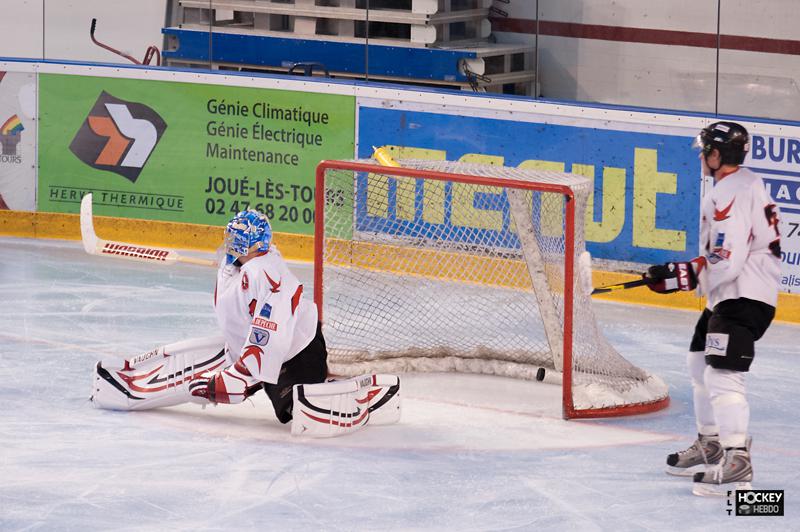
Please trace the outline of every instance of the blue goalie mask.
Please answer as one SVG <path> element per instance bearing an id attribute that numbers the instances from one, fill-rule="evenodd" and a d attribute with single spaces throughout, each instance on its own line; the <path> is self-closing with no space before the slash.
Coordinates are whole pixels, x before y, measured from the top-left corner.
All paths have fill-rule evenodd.
<path id="1" fill-rule="evenodd" d="M 231 264 L 241 257 L 255 251 L 268 251 L 272 236 L 272 230 L 267 216 L 255 210 L 240 211 L 227 225 L 225 232 L 225 241 L 226 263 Z"/>

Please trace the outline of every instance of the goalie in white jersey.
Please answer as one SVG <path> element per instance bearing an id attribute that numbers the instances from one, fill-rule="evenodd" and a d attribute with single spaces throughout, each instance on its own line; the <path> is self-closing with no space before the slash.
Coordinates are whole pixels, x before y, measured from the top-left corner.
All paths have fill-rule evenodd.
<path id="1" fill-rule="evenodd" d="M 651 290 L 662 293 L 697 289 L 698 294 L 707 296 L 707 306 L 697 323 L 687 359 L 693 390 L 698 439 L 687 450 L 668 455 L 666 472 L 682 476 L 694 476 L 693 492 L 698 495 L 725 495 L 728 489 L 749 489 L 752 473 L 748 430 L 749 406 L 746 398 L 744 377 L 754 359 L 754 344 L 766 331 L 775 315 L 780 279 L 780 241 L 777 206 L 767 193 L 762 179 L 748 169 L 741 167 L 749 147 L 749 136 L 745 128 L 733 122 L 717 122 L 702 130 L 696 141 L 704 175 L 714 177 L 714 187 L 702 200 L 700 237 L 701 255 L 691 261 L 652 266 L 644 275 Z"/>
<path id="2" fill-rule="evenodd" d="M 193 402 L 203 404 L 240 403 L 263 388 L 271 401 L 278 419 L 283 423 L 293 420 L 292 432 L 321 436 L 332 436 L 358 429 L 372 419 L 371 424 L 396 422 L 400 412 L 399 379 L 393 376 L 367 375 L 337 382 L 327 382 L 327 352 L 315 304 L 303 297 L 303 286 L 291 271 L 272 242 L 272 229 L 266 216 L 254 210 L 240 212 L 227 225 L 225 235 L 225 256 L 218 268 L 213 305 L 223 336 L 195 339 L 168 345 L 127 360 L 118 368 L 99 361 L 95 368 L 92 401 L 98 407 L 122 410 L 141 410 Z"/>

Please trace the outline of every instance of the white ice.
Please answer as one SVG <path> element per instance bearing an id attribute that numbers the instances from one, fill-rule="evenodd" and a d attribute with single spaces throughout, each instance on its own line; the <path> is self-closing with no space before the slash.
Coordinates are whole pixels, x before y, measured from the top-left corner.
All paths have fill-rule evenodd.
<path id="1" fill-rule="evenodd" d="M 216 328 L 211 305 L 214 271 L 198 266 L 156 266 L 85 255 L 79 243 L 0 237 L 0 530 L 619 530 L 800 530 L 800 432 L 795 395 L 800 351 L 800 327 L 775 323 L 758 345 L 754 369 L 748 376 L 756 489 L 785 489 L 786 517 L 729 517 L 727 500 L 691 496 L 691 481 L 663 473 L 665 455 L 688 445 L 695 435 L 690 390 L 683 359 L 697 313 L 613 304 L 597 304 L 607 338 L 630 360 L 668 381 L 673 404 L 666 411 L 639 417 L 597 421 L 561 421 L 556 386 L 477 375 L 403 375 L 404 412 L 399 425 L 374 427 L 341 438 L 309 440 L 290 437 L 288 427 L 279 425 L 262 393 L 243 405 L 202 409 L 196 404 L 150 412 L 123 413 L 98 410 L 89 404 L 90 370 L 97 359 L 134 355 L 165 343 L 208 334 Z M 295 266 L 311 293 L 311 267 L 304 264 Z"/>

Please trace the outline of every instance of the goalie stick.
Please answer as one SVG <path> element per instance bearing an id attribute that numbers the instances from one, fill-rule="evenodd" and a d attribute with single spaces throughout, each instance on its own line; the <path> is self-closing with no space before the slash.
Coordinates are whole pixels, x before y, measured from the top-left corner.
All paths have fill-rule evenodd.
<path id="1" fill-rule="evenodd" d="M 81 202 L 80 213 L 80 224 L 83 247 L 88 254 L 107 256 L 151 263 L 172 264 L 179 262 L 204 266 L 217 267 L 217 262 L 209 259 L 196 258 L 183 256 L 174 250 L 167 248 L 134 244 L 101 239 L 96 235 L 93 225 L 92 202 L 92 194 L 90 193 L 84 196 Z"/>

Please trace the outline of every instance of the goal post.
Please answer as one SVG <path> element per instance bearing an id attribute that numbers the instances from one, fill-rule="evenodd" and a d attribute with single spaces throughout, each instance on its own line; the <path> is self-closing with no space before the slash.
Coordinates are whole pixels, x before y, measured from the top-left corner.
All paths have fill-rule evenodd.
<path id="1" fill-rule="evenodd" d="M 372 160 L 322 161 L 316 171 L 314 266 L 314 299 L 318 305 L 332 370 L 338 373 L 445 371 L 482 373 L 534 380 L 546 373 L 562 384 L 562 411 L 564 419 L 629 415 L 654 411 L 668 406 L 667 386 L 660 379 L 625 360 L 602 335 L 592 311 L 590 296 L 582 289 L 575 261 L 585 249 L 584 216 L 592 182 L 574 174 L 445 161 L 400 161 L 400 167 L 381 166 Z"/>

